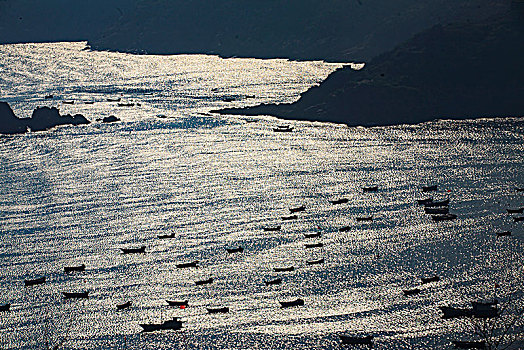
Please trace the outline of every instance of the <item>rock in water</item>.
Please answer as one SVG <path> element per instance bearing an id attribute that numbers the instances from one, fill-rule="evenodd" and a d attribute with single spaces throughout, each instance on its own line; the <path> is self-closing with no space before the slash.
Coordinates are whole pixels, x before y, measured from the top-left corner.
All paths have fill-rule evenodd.
<path id="1" fill-rule="evenodd" d="M 8 103 L 4 102 L 0 102 L 0 133 L 7 134 L 16 134 L 23 133 L 27 132 L 27 125 L 24 119 L 17 118 Z"/>
<path id="2" fill-rule="evenodd" d="M 90 122 L 82 115 L 78 114 L 73 116 L 69 115 L 62 116 L 57 108 L 39 107 L 34 110 L 31 118 L 20 119 L 14 114 L 7 102 L 0 102 L 0 133 L 7 134 L 14 134 L 25 133 L 29 129 L 32 131 L 43 131 L 48 130 L 59 125 L 72 125 L 89 124 Z"/>

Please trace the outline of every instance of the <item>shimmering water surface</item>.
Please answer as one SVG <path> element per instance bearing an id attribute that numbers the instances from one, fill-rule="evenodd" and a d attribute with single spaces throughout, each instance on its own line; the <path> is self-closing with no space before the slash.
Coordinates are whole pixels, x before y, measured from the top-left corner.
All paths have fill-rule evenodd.
<path id="1" fill-rule="evenodd" d="M 28 116 L 37 105 L 59 106 L 62 113 L 81 113 L 93 122 L 88 126 L 60 127 L 48 132 L 0 137 L 0 304 L 12 303 L 11 311 L 0 313 L 0 348 L 43 348 L 47 340 L 53 345 L 65 336 L 64 349 L 330 349 L 339 347 L 338 333 L 373 335 L 378 349 L 451 348 L 450 340 L 472 338 L 467 320 L 442 320 L 438 305 L 468 306 L 471 301 L 498 296 L 507 306 L 522 307 L 523 222 L 515 222 L 505 209 L 524 206 L 524 194 L 514 189 L 523 186 L 524 120 L 519 118 L 466 121 L 438 121 L 421 125 L 374 128 L 350 128 L 340 125 L 259 118 L 218 116 L 207 112 L 222 106 L 245 106 L 265 102 L 291 102 L 309 87 L 325 79 L 338 65 L 280 60 L 222 59 L 212 56 L 145 56 L 83 51 L 83 43 L 0 45 L 0 95 L 21 116 Z M 438 184 L 434 197 L 451 199 L 450 211 L 458 215 L 456 221 L 434 223 L 414 201 L 425 197 L 421 185 Z M 174 316 L 184 317 L 184 330 L 143 334 L 138 323 L 159 322 Z M 88 301 L 64 301 L 60 292 L 89 290 Z M 281 309 L 278 301 L 304 298 L 304 306 Z M 25 288 L 23 280 L 45 275 L 46 285 Z M 189 305 L 185 310 L 167 306 L 166 299 L 189 299 Z M 290 208 L 305 205 L 297 220 L 283 221 Z M 145 254 L 122 255 L 120 248 L 146 246 Z M 65 275 L 62 267 L 85 264 L 86 272 Z M 199 259 L 201 268 L 177 269 L 175 264 Z M 271 129 L 280 123 L 294 126 L 292 133 L 275 133 Z M 121 107 L 105 99 L 117 97 L 141 106 Z M 206 307 L 229 306 L 228 314 L 207 314 Z M 439 275 L 442 281 L 420 286 L 419 277 Z M 115 114 L 122 122 L 104 125 L 96 119 Z M 419 286 L 421 293 L 407 298 L 401 291 Z M 294 272 L 275 273 L 273 267 L 294 266 Z M 131 308 L 116 312 L 116 304 L 131 300 Z M 379 185 L 379 192 L 363 193 L 362 186 Z M 495 231 L 512 230 L 512 237 L 496 238 Z M 263 281 L 282 277 L 281 285 L 266 286 Z M 195 286 L 195 281 L 214 277 L 211 285 Z M 243 253 L 227 254 L 226 248 L 243 246 Z M 265 232 L 262 227 L 282 225 L 280 232 Z M 320 238 L 304 238 L 304 233 L 322 231 Z M 324 258 L 324 265 L 308 265 L 305 261 Z M 349 203 L 334 205 L 328 201 L 345 197 Z M 323 242 L 323 247 L 305 248 L 304 243 Z M 356 221 L 362 215 L 372 215 L 372 222 Z M 158 239 L 160 234 L 175 234 L 173 239 Z M 75 105 L 63 105 L 62 100 L 75 100 Z M 53 100 L 43 100 L 46 94 L 54 94 Z"/>

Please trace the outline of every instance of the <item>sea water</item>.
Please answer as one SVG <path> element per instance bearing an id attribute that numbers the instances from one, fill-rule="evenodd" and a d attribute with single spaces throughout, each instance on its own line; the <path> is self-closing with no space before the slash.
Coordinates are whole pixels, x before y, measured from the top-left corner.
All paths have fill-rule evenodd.
<path id="1" fill-rule="evenodd" d="M 497 298 L 512 310 L 522 310 L 523 251 L 523 223 L 515 222 L 505 209 L 524 206 L 524 194 L 515 190 L 524 187 L 524 121 L 521 117 L 454 121 L 441 120 L 418 125 L 366 128 L 302 121 L 282 121 L 269 117 L 219 116 L 208 111 L 222 107 L 291 102 L 310 87 L 321 82 L 340 65 L 282 60 L 230 59 L 201 55 L 155 56 L 85 51 L 85 43 L 0 45 L 0 100 L 9 102 L 17 116 L 28 117 L 36 106 L 58 106 L 63 113 L 81 113 L 93 122 L 85 126 L 62 126 L 46 132 L 0 137 L 0 305 L 11 302 L 11 311 L 0 313 L 0 349 L 40 349 L 60 343 L 63 349 L 330 349 L 339 347 L 338 334 L 373 335 L 377 349 L 451 348 L 451 340 L 479 339 L 472 332 L 472 320 L 442 320 L 439 306 L 469 306 L 471 301 Z M 436 199 L 450 199 L 450 211 L 458 216 L 457 220 L 435 223 L 415 201 L 431 195 Z M 156 323 L 178 316 L 184 320 L 183 330 L 143 333 L 138 323 Z M 88 300 L 64 300 L 61 292 L 89 290 Z M 45 285 L 24 288 L 24 280 L 46 275 Z M 292 207 L 306 206 L 296 220 L 282 221 Z M 304 306 L 281 309 L 279 302 L 303 298 Z M 120 248 L 146 246 L 144 254 L 122 254 Z M 64 274 L 63 267 L 86 264 L 85 272 Z M 190 300 L 186 309 L 167 306 L 166 300 Z M 272 129 L 281 123 L 293 126 L 293 132 L 279 134 Z M 177 269 L 177 263 L 199 260 L 199 268 Z M 115 114 L 122 121 L 106 125 L 96 119 Z M 228 306 L 229 314 L 208 314 L 206 308 Z M 420 277 L 439 275 L 440 281 L 421 286 Z M 438 192 L 425 194 L 420 186 L 438 184 Z M 274 267 L 295 266 L 294 272 L 276 273 Z M 406 297 L 402 290 L 419 287 L 420 294 Z M 118 312 L 115 305 L 131 300 L 132 307 Z M 214 283 L 197 287 L 195 281 L 214 277 Z M 264 282 L 280 276 L 282 284 L 266 286 Z M 495 232 L 511 230 L 513 236 L 497 238 Z M 378 185 L 378 192 L 364 193 L 362 187 Z M 263 227 L 282 225 L 281 231 L 265 232 Z M 243 247 L 243 253 L 228 254 L 226 248 Z M 136 105 L 122 108 L 107 98 Z M 334 206 L 330 201 L 346 197 L 349 202 Z M 309 232 L 322 232 L 321 238 L 304 238 Z M 305 243 L 323 242 L 323 247 L 305 248 Z M 372 216 L 373 221 L 357 222 L 358 216 Z M 307 261 L 323 258 L 324 264 L 308 265 Z M 157 238 L 172 233 L 175 238 Z"/>

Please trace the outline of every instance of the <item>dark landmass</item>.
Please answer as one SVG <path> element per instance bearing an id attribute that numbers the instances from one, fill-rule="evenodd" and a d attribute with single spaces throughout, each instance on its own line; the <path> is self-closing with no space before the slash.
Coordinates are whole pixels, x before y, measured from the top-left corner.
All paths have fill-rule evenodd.
<path id="1" fill-rule="evenodd" d="M 438 118 L 451 118 L 455 119 L 497 116 L 524 116 L 524 22 L 521 8 L 515 7 L 511 12 L 474 23 L 466 22 L 435 26 L 415 36 L 410 40 L 394 49 L 373 59 L 360 71 L 354 71 L 347 67 L 332 74 L 326 81 L 304 93 L 295 104 L 265 105 L 242 109 L 224 109 L 217 112 L 225 114 L 256 115 L 271 115 L 286 119 L 314 120 L 368 126 L 418 123 Z"/>
<path id="2" fill-rule="evenodd" d="M 184 53 L 215 54 L 224 57 L 287 58 L 298 60 L 322 60 L 344 62 L 367 60 L 379 54 L 390 50 L 419 32 L 439 23 L 447 23 L 459 20 L 477 20 L 505 10 L 509 6 L 510 0 L 463 0 L 459 1 L 439 0 L 290 0 L 283 1 L 271 0 L 262 1 L 230 0 L 213 1 L 205 0 L 182 1 L 178 0 L 137 0 L 137 8 L 127 13 L 101 36 L 89 36 L 89 44 L 92 49 L 155 54 L 179 54 Z"/>
<path id="3" fill-rule="evenodd" d="M 39 107 L 34 110 L 31 118 L 27 118 L 19 119 L 14 113 L 8 103 L 4 102 L 0 102 L 0 133 L 5 134 L 18 134 L 30 131 L 43 131 L 48 130 L 59 125 L 72 125 L 89 124 L 90 122 L 83 116 L 79 114 L 73 116 L 69 115 L 61 116 L 57 108 Z"/>

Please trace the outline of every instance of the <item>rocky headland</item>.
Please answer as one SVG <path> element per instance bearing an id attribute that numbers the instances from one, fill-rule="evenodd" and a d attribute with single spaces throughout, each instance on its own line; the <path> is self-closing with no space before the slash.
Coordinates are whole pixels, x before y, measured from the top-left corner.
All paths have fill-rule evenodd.
<path id="1" fill-rule="evenodd" d="M 524 111 L 524 23 L 521 8 L 515 8 L 506 14 L 475 22 L 468 21 L 436 26 L 416 35 L 410 40 L 398 46 L 393 50 L 378 56 L 368 62 L 362 70 L 354 71 L 348 67 L 335 72 L 319 86 L 306 91 L 297 102 L 292 104 L 266 105 L 240 109 L 224 109 L 217 112 L 225 114 L 256 115 L 271 115 L 286 119 L 314 120 L 366 126 L 418 123 L 438 118 L 448 118 L 457 119 L 482 117 L 523 116 Z"/>

